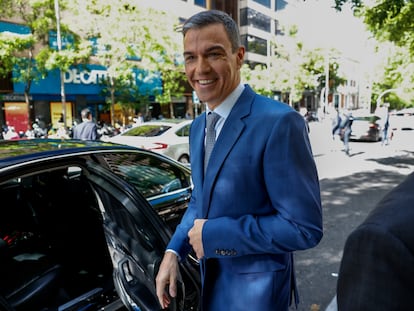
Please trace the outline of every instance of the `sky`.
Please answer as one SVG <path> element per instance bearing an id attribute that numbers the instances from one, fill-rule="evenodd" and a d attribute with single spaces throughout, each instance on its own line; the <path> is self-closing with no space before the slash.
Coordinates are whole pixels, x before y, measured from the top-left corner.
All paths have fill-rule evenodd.
<path id="1" fill-rule="evenodd" d="M 334 0 L 285 0 L 286 5 L 278 17 L 281 26 L 297 25 L 299 38 L 305 43 L 309 44 L 310 47 L 315 46 L 327 48 L 335 48 L 340 51 L 346 56 L 357 60 L 364 61 L 369 58 L 372 48 L 368 39 L 370 36 L 369 32 L 365 30 L 365 26 L 361 20 L 353 16 L 349 5 L 345 5 L 339 13 L 333 8 Z"/>

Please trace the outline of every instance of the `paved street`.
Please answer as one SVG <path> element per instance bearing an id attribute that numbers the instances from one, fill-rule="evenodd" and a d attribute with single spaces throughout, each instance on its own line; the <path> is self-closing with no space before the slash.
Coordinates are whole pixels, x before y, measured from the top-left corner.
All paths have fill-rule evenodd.
<path id="1" fill-rule="evenodd" d="M 379 200 L 391 189 L 405 178 L 408 174 L 414 170 L 414 131 L 395 134 L 394 138 L 388 146 L 382 146 L 380 142 L 370 143 L 350 142 L 351 153 L 349 157 L 342 151 L 343 147 L 342 143 L 339 139 L 333 140 L 330 134 L 330 119 L 322 123 L 310 123 L 310 136 L 313 150 L 319 173 L 321 188 L 324 218 L 324 236 L 320 244 L 313 249 L 296 253 L 295 257 L 298 287 L 301 300 L 298 310 L 303 311 L 325 311 L 335 296 L 338 273 L 343 248 L 346 238 L 353 229 L 361 223 Z M 336 310 L 330 307 L 329 311 Z"/>

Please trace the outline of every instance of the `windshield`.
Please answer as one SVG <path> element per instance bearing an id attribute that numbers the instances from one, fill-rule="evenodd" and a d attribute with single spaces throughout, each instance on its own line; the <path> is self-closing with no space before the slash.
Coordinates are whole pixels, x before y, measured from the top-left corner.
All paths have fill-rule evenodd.
<path id="1" fill-rule="evenodd" d="M 125 136 L 131 136 L 150 137 L 159 136 L 171 128 L 170 126 L 160 125 L 145 125 L 141 126 L 135 127 L 126 132 L 121 135 Z"/>

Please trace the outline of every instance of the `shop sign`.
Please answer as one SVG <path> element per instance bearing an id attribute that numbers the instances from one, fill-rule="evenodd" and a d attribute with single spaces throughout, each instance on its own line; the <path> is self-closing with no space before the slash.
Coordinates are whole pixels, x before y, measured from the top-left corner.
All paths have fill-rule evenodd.
<path id="1" fill-rule="evenodd" d="M 108 74 L 106 67 L 95 65 L 87 65 L 85 66 L 74 66 L 68 69 L 64 74 L 64 79 L 65 91 L 67 95 L 94 95 L 101 94 L 104 87 L 101 82 L 106 79 Z M 151 73 L 138 69 L 134 69 L 134 74 L 135 78 L 134 82 L 139 88 L 141 94 L 154 95 L 162 90 L 162 81 L 159 73 Z M 51 70 L 45 78 L 33 81 L 30 91 L 30 94 L 50 94 L 48 95 L 60 94 L 60 74 L 58 70 Z M 18 82 L 14 82 L 14 93 L 24 93 L 24 83 Z M 13 72 L 13 77 L 16 77 L 17 72 Z"/>

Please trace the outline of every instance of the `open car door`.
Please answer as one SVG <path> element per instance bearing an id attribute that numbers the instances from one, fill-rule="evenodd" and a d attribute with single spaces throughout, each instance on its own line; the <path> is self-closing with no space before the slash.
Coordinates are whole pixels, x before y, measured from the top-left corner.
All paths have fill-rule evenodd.
<path id="1" fill-rule="evenodd" d="M 88 163 L 89 174 L 87 177 L 95 192 L 102 215 L 105 235 L 114 269 L 113 276 L 116 289 L 124 305 L 130 310 L 161 310 L 156 294 L 155 278 L 167 244 L 171 234 L 169 229 L 145 199 L 132 187 L 128 183 L 117 176 L 93 163 Z M 199 290 L 197 276 L 198 271 L 187 263 L 180 265 L 179 281 L 177 285 L 178 291 L 177 296 L 172 302 L 169 310 L 198 310 L 198 304 Z"/>

